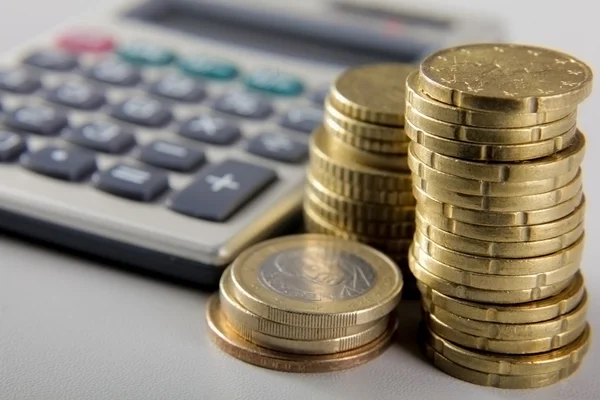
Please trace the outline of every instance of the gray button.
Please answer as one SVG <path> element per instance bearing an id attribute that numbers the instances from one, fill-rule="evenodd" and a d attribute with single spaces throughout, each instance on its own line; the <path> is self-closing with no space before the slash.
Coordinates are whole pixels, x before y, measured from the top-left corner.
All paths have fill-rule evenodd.
<path id="1" fill-rule="evenodd" d="M 105 153 L 116 154 L 122 153 L 130 149 L 135 143 L 134 135 L 131 131 L 119 125 L 110 122 L 98 121 L 87 123 L 76 128 L 65 130 L 64 135 L 65 139 L 73 143 L 89 149 L 100 151 Z"/>
<path id="2" fill-rule="evenodd" d="M 150 93 L 173 100 L 185 102 L 198 102 L 202 100 L 206 97 L 206 92 L 203 85 L 191 78 L 176 74 L 170 74 L 163 77 L 151 85 L 149 89 Z"/>
<path id="3" fill-rule="evenodd" d="M 148 202 L 153 200 L 168 189 L 168 178 L 165 172 L 122 164 L 118 164 L 112 168 L 99 174 L 95 180 L 95 184 L 98 189 L 117 196 L 139 201 Z"/>
<path id="4" fill-rule="evenodd" d="M 150 165 L 180 172 L 189 172 L 196 169 L 205 162 L 205 157 L 203 153 L 193 149 L 187 148 L 181 145 L 161 140 L 157 140 L 143 147 L 140 153 L 140 160 Z"/>
<path id="5" fill-rule="evenodd" d="M 49 101 L 70 107 L 86 110 L 93 110 L 98 108 L 105 103 L 105 99 L 104 94 L 92 86 L 83 82 L 71 81 L 65 83 L 50 91 L 46 97 Z"/>
<path id="6" fill-rule="evenodd" d="M 306 133 L 310 133 L 323 122 L 323 112 L 322 110 L 309 107 L 297 107 L 289 110 L 283 117 L 280 122 L 281 126 L 297 131 Z"/>
<path id="7" fill-rule="evenodd" d="M 276 173 L 272 170 L 261 166 L 233 160 L 227 160 L 206 170 L 198 176 L 197 180 L 168 200 L 169 207 L 176 212 L 202 219 L 219 222 L 225 221 L 277 179 Z"/>
<path id="8" fill-rule="evenodd" d="M 316 105 L 320 107 L 324 107 L 324 104 L 327 97 L 329 93 L 330 89 L 329 85 L 320 88 L 315 91 L 309 96 L 312 102 Z"/>
<path id="9" fill-rule="evenodd" d="M 112 108 L 111 115 L 116 118 L 124 121 L 144 126 L 153 127 L 160 127 L 165 125 L 170 122 L 172 118 L 172 112 L 157 100 L 145 97 L 137 96 L 129 99 L 119 104 Z"/>
<path id="10" fill-rule="evenodd" d="M 68 52 L 56 49 L 46 49 L 32 54 L 25 59 L 24 63 L 41 68 L 59 71 L 68 71 L 73 69 L 78 65 L 77 58 L 72 54 Z"/>
<path id="11" fill-rule="evenodd" d="M 185 137 L 207 143 L 218 145 L 227 145 L 233 143 L 241 136 L 241 132 L 238 126 L 224 118 L 208 115 L 202 115 L 190 119 L 184 122 L 180 127 L 179 134 Z"/>
<path id="12" fill-rule="evenodd" d="M 20 135 L 12 132 L 0 130 L 0 162 L 5 162 L 10 161 L 15 159 L 26 150 L 26 146 L 25 142 Z"/>
<path id="13" fill-rule="evenodd" d="M 14 69 L 10 70 L 0 70 L 0 90 L 22 94 L 29 94 L 34 92 L 41 87 L 41 83 L 39 79 L 26 71 L 21 69 Z"/>
<path id="14" fill-rule="evenodd" d="M 97 81 L 109 84 L 123 86 L 135 86 L 142 80 L 139 68 L 127 63 L 117 60 L 105 60 L 90 68 L 86 73 L 88 77 Z"/>
<path id="15" fill-rule="evenodd" d="M 264 133 L 250 140 L 247 144 L 247 149 L 250 153 L 279 161 L 290 163 L 296 163 L 304 161 L 307 157 L 308 153 L 308 148 L 306 144 L 292 139 L 281 133 L 274 132 L 272 133 Z"/>
<path id="16" fill-rule="evenodd" d="M 241 117 L 253 119 L 263 119 L 269 116 L 273 112 L 273 108 L 270 102 L 261 96 L 250 93 L 239 91 L 241 92 L 231 92 L 224 95 L 214 103 L 214 108 L 219 111 Z"/>
<path id="17" fill-rule="evenodd" d="M 67 117 L 62 113 L 52 108 L 44 106 L 26 106 L 17 109 L 9 113 L 5 123 L 8 127 L 46 136 L 58 134 L 68 123 Z"/>
<path id="18" fill-rule="evenodd" d="M 53 146 L 49 146 L 41 150 L 23 155 L 21 161 L 25 167 L 31 170 L 44 175 L 64 180 L 73 181 L 79 181 L 85 178 L 96 170 L 96 162 L 93 154 L 83 150 L 62 148 Z"/>

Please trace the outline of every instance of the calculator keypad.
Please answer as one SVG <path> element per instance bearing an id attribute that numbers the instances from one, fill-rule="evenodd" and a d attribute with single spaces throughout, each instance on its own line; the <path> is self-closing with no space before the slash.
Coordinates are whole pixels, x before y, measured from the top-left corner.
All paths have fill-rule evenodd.
<path id="1" fill-rule="evenodd" d="M 66 51 L 55 49 L 45 49 L 34 53 L 25 58 L 24 63 L 30 65 L 41 68 L 58 71 L 69 71 L 74 69 L 78 64 L 76 56 Z"/>
<path id="2" fill-rule="evenodd" d="M 11 161 L 15 159 L 21 154 L 26 151 L 26 144 L 20 135 L 12 132 L 0 130 L 0 162 L 7 162 Z"/>
<path id="3" fill-rule="evenodd" d="M 300 132 L 307 133 L 311 133 L 318 125 L 322 123 L 323 117 L 323 111 L 321 110 L 310 107 L 296 107 L 287 111 L 280 121 L 281 126 Z"/>
<path id="4" fill-rule="evenodd" d="M 75 81 L 68 81 L 49 91 L 46 96 L 47 100 L 65 106 L 85 110 L 93 110 L 97 109 L 104 104 L 105 98 L 103 93 L 88 83 Z"/>
<path id="5" fill-rule="evenodd" d="M 55 135 L 59 133 L 68 123 L 66 115 L 59 111 L 50 107 L 40 105 L 38 106 L 25 106 L 8 113 L 5 123 L 8 126 L 15 129 L 46 136 Z"/>
<path id="6" fill-rule="evenodd" d="M 249 141 L 247 145 L 248 152 L 263 157 L 287 163 L 298 163 L 306 160 L 308 153 L 308 148 L 306 144 L 292 139 L 279 132 L 273 132 L 269 133 L 263 133 Z"/>
<path id="7" fill-rule="evenodd" d="M 234 79 L 238 76 L 240 72 L 237 66 L 233 63 L 226 60 L 200 55 L 196 55 L 192 56 L 188 56 L 178 61 L 178 67 L 185 73 L 191 76 L 211 79 L 216 80 L 226 81 Z"/>
<path id="8" fill-rule="evenodd" d="M 165 172 L 158 170 L 153 170 L 123 163 L 121 163 L 99 174 L 95 179 L 95 185 L 100 190 L 121 197 L 142 202 L 150 202 L 163 193 L 169 188 L 168 177 Z"/>
<path id="9" fill-rule="evenodd" d="M 173 74 L 173 73 L 164 76 L 155 82 L 150 86 L 149 91 L 151 94 L 163 97 L 169 99 L 184 102 L 199 102 L 206 97 L 206 92 L 203 85 L 194 79 L 178 74 Z"/>
<path id="10" fill-rule="evenodd" d="M 0 90 L 21 94 L 29 94 L 34 92 L 41 87 L 41 81 L 24 69 L 4 69 L 0 71 Z"/>
<path id="11" fill-rule="evenodd" d="M 107 59 L 93 66 L 86 71 L 87 77 L 102 83 L 128 87 L 136 85 L 142 81 L 140 70 L 136 67 L 123 61 Z"/>
<path id="12" fill-rule="evenodd" d="M 211 115 L 200 115 L 185 121 L 180 127 L 179 134 L 187 138 L 210 144 L 223 146 L 231 144 L 239 139 L 241 135 L 241 130 L 236 124 L 224 118 Z"/>
<path id="13" fill-rule="evenodd" d="M 119 154 L 129 150 L 135 143 L 134 133 L 129 129 L 114 123 L 102 121 L 94 121 L 66 130 L 63 134 L 66 140 L 70 142 L 89 149 L 111 154 Z"/>
<path id="14" fill-rule="evenodd" d="M 139 157 L 141 161 L 147 164 L 158 167 L 174 171 L 183 172 L 190 172 L 196 169 L 205 162 L 205 157 L 204 153 L 191 148 L 187 148 L 181 145 L 162 140 L 157 140 L 141 148 Z"/>
<path id="15" fill-rule="evenodd" d="M 72 181 L 79 181 L 89 176 L 96 168 L 96 162 L 93 154 L 84 150 L 72 148 L 63 148 L 55 146 L 49 146 L 37 151 L 27 154 L 22 157 L 22 161 L 23 165 L 31 170 L 41 174 L 63 180 Z"/>
<path id="16" fill-rule="evenodd" d="M 162 127 L 171 121 L 172 117 L 171 111 L 159 101 L 148 97 L 137 96 L 128 99 L 114 106 L 110 112 L 113 117 L 126 122 L 148 127 Z"/>
<path id="17" fill-rule="evenodd" d="M 238 91 L 227 93 L 218 99 L 214 104 L 214 108 L 218 111 L 240 117 L 252 119 L 264 119 L 273 113 L 273 106 L 266 98 L 246 92 Z"/>
<path id="18" fill-rule="evenodd" d="M 163 66 L 172 62 L 175 58 L 174 53 L 168 49 L 148 42 L 138 41 L 136 42 L 128 43 L 120 47 L 117 52 L 123 59 L 131 63 L 152 66 Z"/>

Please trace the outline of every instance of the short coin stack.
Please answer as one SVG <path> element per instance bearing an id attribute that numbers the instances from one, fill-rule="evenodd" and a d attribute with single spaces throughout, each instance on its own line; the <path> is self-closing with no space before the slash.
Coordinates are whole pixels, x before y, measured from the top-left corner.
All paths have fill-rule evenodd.
<path id="1" fill-rule="evenodd" d="M 304 207 L 307 232 L 328 234 L 353 240 L 370 245 L 392 257 L 404 272 L 407 278 L 412 278 L 408 269 L 407 254 L 414 231 L 414 200 L 406 155 L 409 142 L 404 130 L 405 91 L 404 82 L 409 73 L 418 69 L 415 65 L 392 63 L 367 65 L 351 68 L 342 73 L 331 87 L 325 106 L 326 110 L 324 122 L 312 135 L 310 149 L 310 159 Z M 412 292 L 419 294 L 413 281 L 409 281 L 412 285 Z"/>
<path id="2" fill-rule="evenodd" d="M 224 351 L 246 362 L 267 368 L 291 372 L 322 372 L 350 368 L 371 360 L 381 353 L 390 342 L 397 324 L 393 311 L 399 302 L 403 285 L 402 276 L 391 259 L 374 249 L 362 244 L 326 235 L 307 234 L 287 236 L 263 242 L 244 251 L 225 272 L 221 280 L 219 294 L 211 298 L 207 312 L 207 319 L 213 339 Z"/>
<path id="3" fill-rule="evenodd" d="M 592 72 L 584 63 L 560 52 L 529 46 L 502 44 L 478 44 L 446 49 L 429 56 L 407 80 L 406 133 L 412 139 L 408 154 L 416 200 L 416 230 L 409 258 L 410 268 L 418 281 L 425 317 L 423 336 L 425 352 L 438 368 L 453 376 L 476 384 L 510 388 L 528 388 L 548 385 L 566 377 L 578 368 L 589 345 L 590 329 L 587 323 L 588 303 L 580 267 L 583 247 L 585 203 L 580 167 L 585 152 L 585 137 L 576 127 L 576 108 L 591 92 Z"/>

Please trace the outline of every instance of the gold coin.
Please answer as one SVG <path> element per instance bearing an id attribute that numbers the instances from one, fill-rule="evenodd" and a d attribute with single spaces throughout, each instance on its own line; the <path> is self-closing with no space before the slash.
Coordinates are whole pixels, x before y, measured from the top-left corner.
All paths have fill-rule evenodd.
<path id="1" fill-rule="evenodd" d="M 337 78 L 330 91 L 329 98 L 331 105 L 348 117 L 371 123 L 394 126 L 404 126 L 405 93 L 405 80 L 409 73 L 416 70 L 418 66 L 398 63 L 380 63 L 349 68 Z"/>
<path id="2" fill-rule="evenodd" d="M 427 208 L 417 205 L 416 211 L 422 219 L 442 230 L 461 236 L 489 241 L 504 242 L 535 241 L 548 239 L 559 236 L 576 228 L 579 224 L 583 222 L 585 217 L 585 201 L 582 201 L 575 211 L 567 216 L 552 222 L 537 225 L 500 227 L 470 224 L 447 218 L 440 214 L 430 212 Z"/>
<path id="3" fill-rule="evenodd" d="M 556 295 L 542 300 L 520 304 L 511 304 L 507 305 L 476 303 L 454 298 L 432 289 L 421 282 L 417 282 L 417 287 L 421 294 L 423 305 L 427 310 L 438 308 L 442 308 L 456 314 L 472 320 L 511 324 L 509 323 L 521 324 L 545 321 L 564 315 L 574 309 L 581 301 L 586 291 L 582 274 L 578 272 L 568 287 Z"/>
<path id="4" fill-rule="evenodd" d="M 538 112 L 570 108 L 580 103 L 591 94 L 593 74 L 589 66 L 581 61 L 561 52 L 529 45 L 499 44 L 470 44 L 441 50 L 431 55 L 420 63 L 419 82 L 421 89 L 431 97 L 439 101 L 467 109 L 509 112 Z"/>
<path id="5" fill-rule="evenodd" d="M 407 153 L 409 142 L 408 138 L 404 141 L 386 141 L 364 138 L 354 134 L 346 130 L 335 122 L 334 120 L 326 118 L 323 123 L 327 131 L 343 142 L 353 147 L 366 151 L 375 153 L 394 154 L 404 155 Z M 405 135 L 404 130 L 403 133 Z"/>
<path id="6" fill-rule="evenodd" d="M 579 130 L 573 143 L 565 149 L 548 156 L 534 160 L 511 163 L 488 163 L 464 160 L 436 153 L 414 142 L 409 145 L 409 150 L 423 163 L 435 169 L 454 175 L 469 179 L 481 180 L 493 182 L 520 182 L 546 179 L 565 174 L 579 167 L 584 157 L 585 149 L 585 137 Z"/>
<path id="7" fill-rule="evenodd" d="M 347 156 L 344 160 L 335 159 L 331 151 L 327 133 L 321 125 L 313 133 L 310 138 L 310 143 L 309 147 L 311 168 L 315 171 L 320 171 L 318 176 L 324 175 L 329 176 L 338 181 L 352 184 L 372 191 L 395 192 L 400 192 L 405 190 L 410 187 L 411 181 L 409 174 L 383 171 L 379 169 L 365 166 L 347 160 Z M 381 200 L 385 200 L 387 195 L 383 195 Z M 394 203 L 385 202 L 389 205 Z"/>
<path id="8" fill-rule="evenodd" d="M 547 353 L 517 356 L 489 353 L 468 349 L 458 346 L 444 339 L 427 328 L 425 331 L 426 341 L 435 351 L 444 356 L 449 360 L 461 366 L 485 373 L 503 375 L 521 376 L 543 374 L 570 368 L 580 363 L 589 350 L 591 337 L 591 330 L 589 325 L 580 336 L 572 343 L 562 348 Z"/>
<path id="9" fill-rule="evenodd" d="M 304 207 L 303 212 L 306 231 L 312 233 L 333 236 L 344 239 L 365 244 L 383 252 L 388 255 L 392 254 L 405 255 L 409 248 L 412 242 L 412 238 L 402 237 L 390 237 L 382 238 L 360 235 L 350 231 L 339 228 L 326 221 L 316 213 L 310 207 Z"/>
<path id="10" fill-rule="evenodd" d="M 330 155 L 337 160 L 344 161 L 382 170 L 393 172 L 399 171 L 404 172 L 408 171 L 408 161 L 406 155 L 394 155 L 365 151 L 350 145 L 341 140 L 337 136 L 329 135 L 326 139 L 328 143 Z"/>
<path id="11" fill-rule="evenodd" d="M 533 211 L 554 206 L 564 202 L 574 197 L 578 192 L 582 190 L 582 175 L 580 172 L 572 181 L 557 189 L 543 193 L 528 195 L 509 197 L 498 197 L 469 195 L 439 188 L 416 176 L 413 176 L 413 185 L 426 192 L 428 196 L 440 202 L 452 204 L 461 207 L 475 210 L 508 212 L 517 211 Z"/>
<path id="12" fill-rule="evenodd" d="M 342 229 L 361 235 L 377 238 L 401 237 L 412 238 L 415 230 L 414 218 L 412 221 L 404 220 L 376 221 L 361 219 L 353 215 L 343 214 L 338 210 L 332 209 L 321 201 L 307 189 L 304 199 L 304 206 L 310 209 L 326 221 Z"/>
<path id="13" fill-rule="evenodd" d="M 524 242 L 497 242 L 474 239 L 456 235 L 442 230 L 424 221 L 417 212 L 415 221 L 417 228 L 420 231 L 431 240 L 449 249 L 469 254 L 488 257 L 511 258 L 527 258 L 548 255 L 566 248 L 573 244 L 581 237 L 584 232 L 584 223 L 580 223 L 576 228 L 559 236 L 552 238 L 543 240 Z"/>
<path id="14" fill-rule="evenodd" d="M 580 172 L 580 168 L 574 169 L 565 174 L 559 175 L 555 177 L 541 180 L 518 182 L 493 182 L 469 179 L 445 173 L 432 168 L 419 161 L 420 160 L 409 151 L 408 156 L 408 165 L 412 172 L 422 179 L 436 187 L 461 193 L 480 196 L 503 197 L 508 197 L 537 194 L 552 191 L 566 185 L 574 179 Z"/>
<path id="15" fill-rule="evenodd" d="M 484 274 L 468 271 L 461 268 L 457 268 L 444 263 L 430 256 L 424 251 L 420 247 L 417 242 L 413 242 L 413 255 L 418 263 L 432 273 L 441 278 L 456 284 L 487 290 L 509 290 L 534 289 L 541 286 L 546 286 L 562 282 L 567 279 L 575 275 L 579 269 L 581 263 L 566 264 L 557 269 L 550 271 L 536 274 L 526 275 L 500 275 Z"/>
<path id="16" fill-rule="evenodd" d="M 473 349 L 503 354 L 513 354 L 515 355 L 541 353 L 551 351 L 568 345 L 574 342 L 583 333 L 587 326 L 587 323 L 581 326 L 567 331 L 557 335 L 540 338 L 524 340 L 500 340 L 487 338 L 468 334 L 452 328 L 442 322 L 434 315 L 430 314 L 426 314 L 425 319 L 432 331 L 441 337 L 458 345 Z"/>
<path id="17" fill-rule="evenodd" d="M 435 136 L 459 141 L 483 144 L 511 145 L 529 143 L 549 140 L 561 135 L 575 128 L 576 122 L 577 112 L 574 111 L 565 117 L 548 123 L 516 128 L 491 128 L 449 123 L 424 114 L 407 102 L 406 115 L 406 121 L 409 122 L 419 130 L 425 131 Z"/>
<path id="18" fill-rule="evenodd" d="M 576 106 L 574 105 L 565 109 L 536 113 L 515 113 L 478 111 L 457 107 L 437 101 L 422 92 L 419 87 L 419 73 L 416 71 L 408 75 L 406 83 L 406 92 L 407 104 L 421 113 L 432 118 L 453 124 L 466 125 L 476 127 L 506 129 L 526 127 L 549 123 L 562 119 L 575 112 Z"/>
<path id="19" fill-rule="evenodd" d="M 261 367 L 286 372 L 329 372 L 352 368 L 365 363 L 375 358 L 387 349 L 397 325 L 392 326 L 378 338 L 362 347 L 350 351 L 329 355 L 301 355 L 275 351 L 258 346 L 244 339 L 236 333 L 228 323 L 224 315 L 220 312 L 218 295 L 214 295 L 209 301 L 207 312 L 207 321 L 211 338 L 219 348 L 236 358 L 248 363 Z M 390 319 L 395 323 L 396 319 Z"/>
<path id="20" fill-rule="evenodd" d="M 320 202 L 328 206 L 327 212 L 335 213 L 339 213 L 343 215 L 353 216 L 359 219 L 363 219 L 375 221 L 414 221 L 415 211 L 415 205 L 403 206 L 397 206 L 385 204 L 368 202 L 368 200 L 374 197 L 382 192 L 374 192 L 362 191 L 357 187 L 351 185 L 342 187 L 349 190 L 331 190 L 333 183 L 329 181 L 324 177 L 316 178 L 310 169 L 307 173 L 307 181 L 305 187 L 305 191 L 314 197 L 318 198 Z M 415 202 L 412 192 L 397 192 L 394 203 L 408 203 Z M 381 199 L 377 196 L 376 200 Z M 353 188 L 357 190 L 350 190 Z"/>
<path id="21" fill-rule="evenodd" d="M 581 303 L 573 310 L 552 320 L 527 324 L 507 324 L 487 322 L 471 320 L 454 314 L 444 309 L 435 307 L 433 312 L 427 310 L 441 322 L 452 328 L 465 333 L 476 336 L 499 340 L 526 340 L 542 338 L 559 335 L 586 325 L 586 320 L 588 308 L 587 296 L 584 296 Z"/>
<path id="22" fill-rule="evenodd" d="M 231 266 L 231 278 L 234 284 L 235 298 L 241 305 L 253 313 L 276 322 L 292 325 L 317 328 L 332 328 L 367 323 L 383 317 L 390 313 L 398 304 L 403 283 L 402 276 L 392 260 L 380 252 L 368 246 L 330 236 L 309 234 L 285 236 L 265 241 L 250 247 L 237 257 Z"/>
<path id="23" fill-rule="evenodd" d="M 433 258 L 453 267 L 476 273 L 498 275 L 515 276 L 538 274 L 557 270 L 568 264 L 580 264 L 582 257 L 585 239 L 584 234 L 572 245 L 557 252 L 542 256 L 526 258 L 500 258 L 471 255 L 449 249 L 436 243 L 423 234 L 420 230 L 415 230 L 414 243 L 419 246 L 419 250 Z"/>
<path id="24" fill-rule="evenodd" d="M 551 385 L 567 378 L 575 373 L 582 363 L 570 364 L 562 369 L 545 373 L 530 375 L 508 375 L 488 373 L 477 371 L 463 366 L 451 361 L 440 353 L 434 350 L 431 346 L 426 344 L 425 347 L 426 356 L 430 359 L 436 368 L 453 377 L 476 385 L 494 387 L 504 389 L 525 389 L 538 388 Z"/>
<path id="25" fill-rule="evenodd" d="M 572 143 L 578 128 L 574 126 L 569 130 L 560 135 L 550 139 L 530 143 L 512 144 L 484 144 L 459 141 L 436 136 L 415 126 L 410 120 L 406 120 L 405 131 L 407 135 L 412 141 L 428 148 L 429 150 L 452 157 L 469 160 L 480 161 L 508 162 L 513 161 L 524 161 L 531 160 L 551 155 L 566 148 Z"/>
<path id="26" fill-rule="evenodd" d="M 329 120 L 333 122 L 351 137 L 358 137 L 370 140 L 385 142 L 402 143 L 406 143 L 410 141 L 401 127 L 367 123 L 347 116 L 342 113 L 332 106 L 330 101 L 326 98 L 325 103 L 325 120 Z"/>
<path id="27" fill-rule="evenodd" d="M 384 320 L 378 320 L 364 324 L 345 327 L 333 328 L 326 329 L 320 328 L 308 328 L 277 323 L 259 316 L 242 307 L 234 297 L 234 288 L 229 269 L 226 269 L 220 281 L 220 303 L 221 311 L 225 316 L 229 322 L 238 332 L 243 329 L 246 331 L 255 331 L 276 337 L 294 340 L 306 340 L 308 341 L 339 338 L 339 337 L 355 335 L 367 330 L 378 324 Z"/>
<path id="28" fill-rule="evenodd" d="M 501 212 L 474 210 L 456 206 L 452 204 L 440 202 L 431 198 L 422 190 L 414 185 L 413 192 L 415 198 L 419 205 L 431 211 L 459 221 L 475 224 L 494 226 L 514 226 L 535 225 L 550 222 L 565 217 L 574 211 L 584 198 L 583 191 L 581 191 L 572 198 L 560 204 L 550 207 L 532 211 L 521 211 Z"/>
<path id="29" fill-rule="evenodd" d="M 450 282 L 435 275 L 419 264 L 414 257 L 411 250 L 409 253 L 409 268 L 416 279 L 431 288 L 449 296 L 470 301 L 485 303 L 512 304 L 526 303 L 542 299 L 553 296 L 559 293 L 569 286 L 572 280 L 567 280 L 556 284 L 540 287 L 534 289 L 516 290 L 487 290 L 479 289 L 457 284 Z"/>

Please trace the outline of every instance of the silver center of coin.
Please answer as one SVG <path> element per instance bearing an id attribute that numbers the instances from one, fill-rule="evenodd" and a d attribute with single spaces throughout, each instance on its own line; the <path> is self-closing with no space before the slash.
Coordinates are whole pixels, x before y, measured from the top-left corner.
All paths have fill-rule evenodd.
<path id="1" fill-rule="evenodd" d="M 336 249 L 324 247 L 315 247 L 309 248 L 303 247 L 284 251 L 267 258 L 262 265 L 259 272 L 259 280 L 267 288 L 277 293 L 293 300 L 315 301 L 323 301 L 330 302 L 351 299 L 363 295 L 373 287 L 376 279 L 375 271 L 366 261 L 350 253 Z"/>

